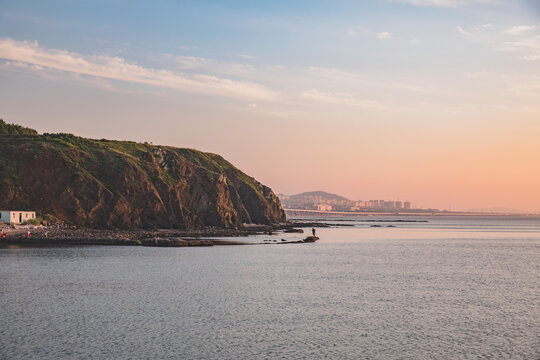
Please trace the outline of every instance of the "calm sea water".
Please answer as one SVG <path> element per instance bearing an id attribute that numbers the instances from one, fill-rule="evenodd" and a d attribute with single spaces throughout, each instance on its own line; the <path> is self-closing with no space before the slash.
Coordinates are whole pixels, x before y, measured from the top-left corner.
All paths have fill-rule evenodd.
<path id="1" fill-rule="evenodd" d="M 370 228 L 374 223 L 354 221 L 335 221 L 352 227 L 316 229 L 322 240 L 313 244 L 226 246 L 207 248 L 69 247 L 0 249 L 0 359 L 117 358 L 247 359 L 260 358 L 307 359 L 330 358 L 334 359 L 389 358 L 431 359 L 508 358 L 540 359 L 540 220 L 501 218 L 427 218 L 427 223 L 394 223 L 395 227 Z M 286 237 L 277 235 L 242 239 L 251 243 Z M 287 239 L 301 237 L 294 234 Z"/>

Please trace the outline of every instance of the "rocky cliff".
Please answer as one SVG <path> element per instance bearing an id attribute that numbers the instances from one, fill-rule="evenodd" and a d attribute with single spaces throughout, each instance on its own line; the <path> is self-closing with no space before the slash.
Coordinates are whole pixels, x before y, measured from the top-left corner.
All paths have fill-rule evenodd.
<path id="1" fill-rule="evenodd" d="M 37 210 L 53 215 L 66 223 L 95 228 L 181 228 L 188 229 L 208 226 L 229 227 L 240 226 L 244 223 L 270 224 L 286 220 L 279 200 L 271 189 L 258 182 L 235 167 L 219 155 L 194 150 L 121 141 L 87 139 L 68 134 L 28 135 L 0 135 L 0 208 Z"/>

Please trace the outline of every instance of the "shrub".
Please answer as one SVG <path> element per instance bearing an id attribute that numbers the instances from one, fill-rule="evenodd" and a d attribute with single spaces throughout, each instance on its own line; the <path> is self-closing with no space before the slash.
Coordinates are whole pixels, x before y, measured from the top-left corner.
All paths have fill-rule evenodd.
<path id="1" fill-rule="evenodd" d="M 37 218 L 27 220 L 25 223 L 25 224 L 30 225 L 40 225 L 42 222 L 44 220 L 40 217 L 35 217 Z"/>

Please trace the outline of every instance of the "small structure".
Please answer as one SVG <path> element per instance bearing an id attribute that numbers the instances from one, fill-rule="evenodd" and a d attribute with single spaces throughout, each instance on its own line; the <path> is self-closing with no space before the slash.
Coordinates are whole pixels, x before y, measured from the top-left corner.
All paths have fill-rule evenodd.
<path id="1" fill-rule="evenodd" d="M 37 218 L 34 211 L 23 211 L 5 210 L 0 211 L 1 216 L 0 219 L 3 223 L 8 224 L 22 224 L 29 220 Z"/>
<path id="2" fill-rule="evenodd" d="M 317 211 L 332 211 L 332 206 L 328 204 L 322 203 L 320 203 L 316 205 Z"/>

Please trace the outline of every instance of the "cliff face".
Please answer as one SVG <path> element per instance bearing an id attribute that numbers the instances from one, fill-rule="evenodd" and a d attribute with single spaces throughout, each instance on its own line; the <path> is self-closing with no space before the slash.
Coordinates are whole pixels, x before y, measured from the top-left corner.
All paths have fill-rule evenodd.
<path id="1" fill-rule="evenodd" d="M 261 184 L 238 169 L 218 155 L 194 150 L 127 142 L 85 139 L 68 134 L 46 134 L 34 136 L 0 136 L 0 208 L 40 210 L 68 223 L 83 226 L 98 228 L 193 228 L 207 226 L 240 226 L 244 223 L 269 224 L 285 220 L 285 215 L 279 200 L 271 189 Z"/>

